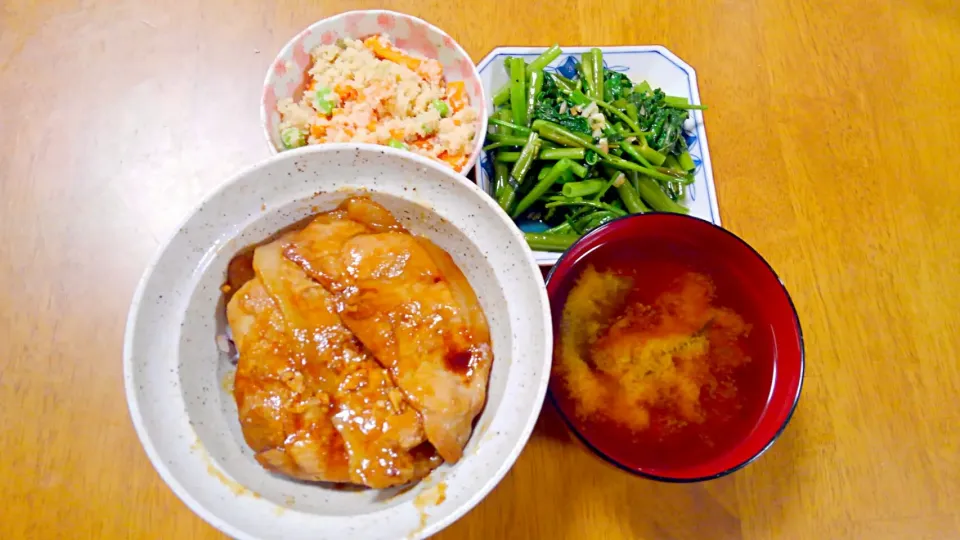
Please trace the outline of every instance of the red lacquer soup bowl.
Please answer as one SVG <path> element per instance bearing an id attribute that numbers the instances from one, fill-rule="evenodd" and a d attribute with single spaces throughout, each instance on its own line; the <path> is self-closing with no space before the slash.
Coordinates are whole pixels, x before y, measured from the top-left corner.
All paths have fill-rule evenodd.
<path id="1" fill-rule="evenodd" d="M 789 295 L 770 265 L 751 247 L 735 235 L 708 222 L 683 215 L 654 213 L 624 217 L 610 222 L 585 235 L 564 254 L 546 278 L 556 340 L 549 394 L 566 422 L 578 438 L 601 457 L 627 471 L 660 481 L 689 482 L 718 478 L 744 467 L 767 450 L 784 430 L 798 403 L 804 371 L 804 351 L 800 323 Z"/>

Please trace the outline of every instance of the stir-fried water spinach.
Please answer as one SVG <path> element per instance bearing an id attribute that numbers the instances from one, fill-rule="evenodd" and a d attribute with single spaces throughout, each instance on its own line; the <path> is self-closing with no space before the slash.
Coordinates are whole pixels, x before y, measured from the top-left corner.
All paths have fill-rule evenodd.
<path id="1" fill-rule="evenodd" d="M 580 236 L 603 223 L 628 214 L 653 211 L 685 213 L 686 186 L 692 184 L 695 165 L 687 149 L 684 133 L 690 110 L 707 108 L 689 103 L 686 98 L 669 96 L 645 81 L 635 82 L 624 74 L 604 67 L 601 49 L 591 49 L 580 56 L 574 78 L 543 70 L 562 53 L 556 44 L 529 64 L 518 58 L 508 58 L 504 64 L 510 81 L 494 95 L 495 112 L 491 116 L 485 149 L 492 154 L 494 165 L 494 196 L 505 211 L 517 221 L 537 226 L 536 232 L 526 232 L 527 241 L 535 250 L 563 251 Z"/>

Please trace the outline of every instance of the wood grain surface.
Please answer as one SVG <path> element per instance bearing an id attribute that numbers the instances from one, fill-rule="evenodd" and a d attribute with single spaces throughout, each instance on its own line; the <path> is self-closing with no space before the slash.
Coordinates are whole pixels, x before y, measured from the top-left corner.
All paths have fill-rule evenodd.
<path id="1" fill-rule="evenodd" d="M 385 7 L 421 16 L 451 33 L 477 61 L 496 45 L 588 45 L 663 44 L 697 69 L 724 225 L 756 247 L 774 265 L 794 297 L 806 340 L 807 375 L 798 412 L 780 440 L 759 461 L 727 478 L 697 485 L 667 485 L 630 477 L 575 446 L 549 404 L 524 454 L 494 492 L 438 538 L 622 539 L 960 539 L 960 185 L 953 164 L 960 141 L 960 4 L 952 0 L 814 0 L 644 1 L 372 1 L 126 0 L 49 1 L 3 0 L 0 15 L 0 503 L 0 530 L 5 538 L 214 538 L 222 536 L 189 511 L 160 480 L 141 449 L 127 413 L 122 383 L 121 344 L 127 310 L 136 282 L 155 249 L 198 200 L 231 173 L 269 154 L 259 126 L 258 101 L 264 72 L 283 42 L 310 23 L 345 9 Z"/>

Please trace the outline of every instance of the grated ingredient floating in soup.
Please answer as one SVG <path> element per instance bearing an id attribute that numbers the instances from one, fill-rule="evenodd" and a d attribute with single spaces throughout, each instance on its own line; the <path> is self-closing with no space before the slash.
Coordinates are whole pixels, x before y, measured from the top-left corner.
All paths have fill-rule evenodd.
<path id="1" fill-rule="evenodd" d="M 311 52 L 312 64 L 308 71 L 309 81 L 298 102 L 286 97 L 277 104 L 281 116 L 280 137 L 285 148 L 332 142 L 359 142 L 380 144 L 405 149 L 447 164 L 459 172 L 467 164 L 476 130 L 477 112 L 469 103 L 463 81 L 444 81 L 441 64 L 435 59 L 415 57 L 394 46 L 385 35 L 374 35 L 363 40 L 339 39 L 336 44 L 320 46 Z"/>
<path id="2" fill-rule="evenodd" d="M 698 449 L 724 445 L 731 434 L 751 429 L 760 413 L 748 404 L 758 401 L 749 392 L 770 386 L 753 384 L 766 378 L 751 372 L 749 345 L 751 327 L 738 312 L 717 302 L 717 287 L 709 275 L 686 269 L 664 273 L 671 278 L 656 280 L 623 268 L 599 270 L 590 265 L 581 272 L 571 288 L 563 306 L 554 375 L 562 380 L 561 400 L 573 414 L 571 420 L 582 429 L 609 440 L 658 467 L 685 465 L 697 461 Z"/>

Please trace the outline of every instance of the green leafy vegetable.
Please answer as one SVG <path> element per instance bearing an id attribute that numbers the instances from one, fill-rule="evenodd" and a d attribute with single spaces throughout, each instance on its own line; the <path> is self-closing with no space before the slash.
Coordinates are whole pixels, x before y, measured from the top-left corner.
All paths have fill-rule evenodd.
<path id="1" fill-rule="evenodd" d="M 636 92 L 629 95 L 628 100 L 636 106 L 638 117 L 638 124 L 641 131 L 650 132 L 647 141 L 651 147 L 662 154 L 678 154 L 686 149 L 682 138 L 683 130 L 683 122 L 688 118 L 687 110 L 673 108 L 665 104 L 666 95 L 659 88 L 652 91 Z"/>
<path id="2" fill-rule="evenodd" d="M 627 96 L 632 92 L 633 84 L 627 76 L 621 73 L 613 71 L 608 69 L 604 69 L 604 91 L 603 100 L 607 102 L 614 102 Z"/>
<path id="3" fill-rule="evenodd" d="M 558 79 L 548 73 L 544 73 L 541 91 L 537 94 L 533 110 L 533 118 L 549 121 L 564 127 L 571 131 L 588 135 L 592 133 L 587 119 L 570 113 L 572 105 L 565 99 L 563 90 L 557 84 Z"/>
<path id="4" fill-rule="evenodd" d="M 617 217 L 654 210 L 685 213 L 686 186 L 692 184 L 695 164 L 685 142 L 683 128 L 691 110 L 706 110 L 705 106 L 690 104 L 687 98 L 669 96 L 646 81 L 633 82 L 628 75 L 603 67 L 603 52 L 595 48 L 573 58 L 577 73 L 571 78 L 543 69 L 560 57 L 561 50 L 555 45 L 527 64 L 520 58 L 510 58 L 504 63 L 510 79 L 493 97 L 494 106 L 484 148 L 493 164 L 493 190 L 501 207 L 516 220 L 539 220 L 547 230 L 525 235 L 530 246 L 537 250 L 562 251 L 583 234 Z"/>

